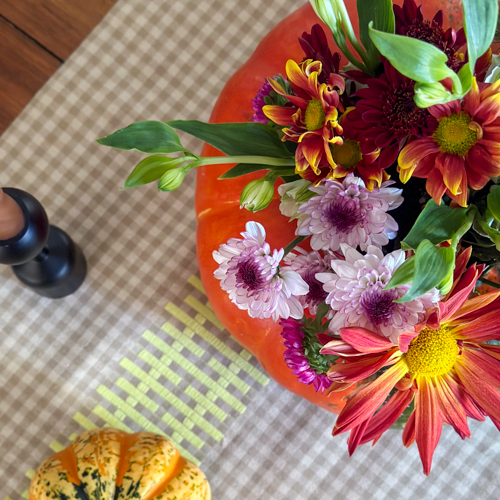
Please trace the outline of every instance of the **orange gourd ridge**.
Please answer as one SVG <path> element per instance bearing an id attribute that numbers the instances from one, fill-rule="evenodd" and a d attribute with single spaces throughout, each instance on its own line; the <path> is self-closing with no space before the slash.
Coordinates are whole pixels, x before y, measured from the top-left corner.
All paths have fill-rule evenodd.
<path id="1" fill-rule="evenodd" d="M 145 432 L 130 434 L 114 429 L 106 428 L 85 432 L 75 439 L 67 448 L 45 460 L 35 473 L 30 486 L 30 500 L 92 500 L 133 498 L 139 500 L 211 500 L 210 485 L 204 475 L 198 467 L 182 457 L 173 444 L 163 436 Z"/>
<path id="2" fill-rule="evenodd" d="M 217 265 L 211 254 L 232 237 L 238 237 L 243 230 L 247 221 L 254 220 L 264 225 L 271 248 L 283 248 L 295 238 L 296 222 L 290 223 L 279 213 L 279 198 L 276 192 L 271 205 L 265 210 L 255 213 L 239 209 L 241 191 L 249 181 L 258 178 L 259 173 L 222 181 L 217 178 L 228 170 L 232 165 L 199 167 L 197 176 L 196 209 L 198 225 L 197 236 L 197 253 L 202 281 L 214 311 L 231 334 L 245 347 L 255 355 L 269 375 L 285 388 L 321 407 L 338 414 L 344 405 L 347 392 L 331 393 L 328 397 L 320 392 L 316 392 L 313 386 L 300 383 L 285 364 L 283 354 L 285 349 L 278 324 L 271 320 L 251 319 L 246 311 L 239 310 L 229 299 L 213 275 Z M 287 59 L 302 60 L 303 54 L 297 39 L 319 21 L 308 2 L 280 23 L 262 40 L 249 60 L 230 78 L 215 104 L 210 121 L 215 123 L 252 121 L 253 114 L 251 101 L 266 78 L 283 72 Z M 462 25 L 462 0 L 422 0 L 422 10 L 425 18 L 432 18 L 438 10 L 443 10 L 445 25 L 457 28 Z M 356 0 L 345 1 L 354 29 L 358 33 L 356 5 Z M 219 156 L 220 152 L 206 144 L 202 152 L 202 156 Z M 395 4 L 402 5 L 403 0 L 395 0 Z M 331 48 L 336 46 L 330 38 Z M 330 31 L 323 25 L 326 33 Z M 348 63 L 344 58 L 342 64 Z"/>

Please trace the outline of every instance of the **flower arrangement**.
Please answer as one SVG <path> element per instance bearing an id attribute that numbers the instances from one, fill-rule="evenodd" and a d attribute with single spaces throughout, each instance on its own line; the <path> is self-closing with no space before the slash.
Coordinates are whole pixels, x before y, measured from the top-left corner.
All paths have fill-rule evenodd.
<path id="1" fill-rule="evenodd" d="M 500 431 L 500 286 L 484 276 L 500 262 L 500 56 L 492 55 L 498 18 L 498 0 L 462 0 L 465 30 L 446 29 L 441 10 L 427 20 L 414 0 L 394 6 L 391 0 L 358 0 L 359 41 L 343 0 L 310 0 L 316 14 L 331 31 L 339 52 L 334 52 L 320 23 L 299 37 L 304 59 L 287 61 L 283 74 L 269 75 L 253 99 L 253 122 L 208 124 L 196 121 L 138 122 L 98 141 L 104 145 L 152 154 L 138 164 L 126 181 L 125 188 L 157 181 L 160 191 L 176 190 L 190 171 L 204 165 L 231 165 L 220 181 L 261 171 L 264 175 L 248 183 L 241 193 L 240 208 L 254 212 L 266 209 L 278 191 L 281 214 L 296 226 L 295 239 L 285 248 L 273 249 L 266 241 L 266 228 L 258 222 L 248 222 L 240 235 L 212 250 L 218 267 L 214 275 L 233 304 L 253 318 L 271 318 L 282 326 L 285 363 L 301 383 L 311 385 L 325 396 L 352 387 L 333 430 L 334 436 L 349 431 L 348 448 L 351 455 L 358 446 L 377 439 L 396 422 L 404 425 L 403 445 L 417 444 L 425 474 L 429 474 L 443 424 L 449 424 L 463 439 L 470 436 L 467 419 L 491 420 Z M 225 155 L 203 158 L 183 147 L 174 129 L 184 131 L 209 143 Z"/>

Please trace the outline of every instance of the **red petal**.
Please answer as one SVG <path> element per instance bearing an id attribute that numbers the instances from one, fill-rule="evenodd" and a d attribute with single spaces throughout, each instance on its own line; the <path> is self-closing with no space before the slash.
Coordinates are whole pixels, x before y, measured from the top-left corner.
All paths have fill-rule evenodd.
<path id="1" fill-rule="evenodd" d="M 340 328 L 340 334 L 341 338 L 360 352 L 367 353 L 374 353 L 383 352 L 394 347 L 394 344 L 386 338 L 365 328 L 359 327 L 348 327 L 346 328 Z"/>
<path id="2" fill-rule="evenodd" d="M 440 151 L 438 146 L 435 142 L 433 138 L 427 138 L 423 139 L 419 139 L 407 145 L 402 149 L 398 159 L 399 168 L 403 169 L 415 168 L 420 160 L 431 153 L 437 153 Z"/>
<path id="3" fill-rule="evenodd" d="M 474 116 L 474 120 L 480 122 L 482 126 L 487 125 L 495 120 L 499 116 L 500 112 L 500 94 L 495 94 L 482 101 L 478 107 Z"/>
<path id="4" fill-rule="evenodd" d="M 391 427 L 408 406 L 411 402 L 414 396 L 414 392 L 407 390 L 409 391 L 397 391 L 382 407 L 369 421 L 363 436 L 359 443 L 360 444 L 364 444 L 370 441 L 379 439 L 383 433 Z"/>
<path id="5" fill-rule="evenodd" d="M 465 302 L 464 304 L 454 317 L 453 320 L 460 318 L 462 321 L 475 319 L 479 316 L 483 316 L 491 311 L 496 311 L 500 313 L 500 290 L 498 291 L 489 293 L 475 297 Z"/>
<path id="6" fill-rule="evenodd" d="M 359 425 L 365 420 L 373 415 L 376 410 L 380 407 L 395 384 L 406 374 L 407 370 L 405 361 L 400 361 L 391 367 L 375 380 L 367 386 L 357 392 L 349 398 L 346 405 L 340 414 L 333 430 L 333 436 L 347 431 Z"/>
<path id="7" fill-rule="evenodd" d="M 404 332 L 398 336 L 398 343 L 400 351 L 404 353 L 408 351 L 409 346 L 412 341 L 418 334 L 418 332 Z"/>
<path id="8" fill-rule="evenodd" d="M 439 412 L 438 403 L 435 389 L 431 381 L 429 381 L 424 377 L 420 377 L 418 391 L 415 400 L 415 407 L 416 419 L 415 423 L 416 431 L 416 440 L 425 475 L 429 475 L 432 462 L 433 453 L 439 441 L 442 427 L 442 421 Z"/>
<path id="9" fill-rule="evenodd" d="M 265 105 L 262 109 L 267 118 L 268 118 L 279 125 L 288 126 L 292 126 L 295 124 L 292 118 L 295 113 L 296 113 L 297 109 L 295 108 L 278 106 L 274 105 Z"/>
<path id="10" fill-rule="evenodd" d="M 464 408 L 455 397 L 453 393 L 446 383 L 445 379 L 437 380 L 436 387 L 436 392 L 439 409 L 445 422 L 452 426 L 462 439 L 464 439 L 471 436 L 467 423 L 467 417 Z"/>
<path id="11" fill-rule="evenodd" d="M 332 341 L 330 337 L 330 341 L 323 346 L 320 351 L 321 354 L 333 355 L 348 356 L 359 356 L 363 354 L 355 349 L 349 344 L 341 340 L 333 339 Z"/>
<path id="12" fill-rule="evenodd" d="M 453 334 L 459 339 L 474 343 L 482 343 L 500 338 L 500 334 L 498 326 L 499 312 L 497 311 L 491 311 L 490 313 L 484 314 L 473 320 L 459 325 L 455 328 Z M 453 327 L 454 322 L 450 323 Z"/>
<path id="13" fill-rule="evenodd" d="M 500 421 L 500 393 L 496 387 L 491 383 L 491 380 L 487 373 L 476 364 L 467 359 L 464 364 L 460 356 L 455 366 L 456 371 L 461 383 L 465 389 L 487 414 Z"/>
<path id="14" fill-rule="evenodd" d="M 432 170 L 432 171 L 427 178 L 426 186 L 426 190 L 433 199 L 437 205 L 440 205 L 442 197 L 446 190 L 446 185 L 444 184 L 442 175 L 440 171 L 436 168 Z"/>
<path id="15" fill-rule="evenodd" d="M 436 166 L 440 169 L 443 176 L 443 181 L 447 188 L 451 191 L 453 195 L 457 195 L 463 177 L 465 173 L 465 164 L 464 159 L 456 155 L 452 155 L 445 153 L 439 153 L 436 158 Z"/>
<path id="16" fill-rule="evenodd" d="M 484 421 L 485 419 L 479 408 L 478 408 L 476 403 L 467 392 L 466 392 L 461 384 L 459 384 L 455 378 L 456 375 L 449 373 L 443 377 L 454 396 L 463 408 L 467 416 L 471 418 L 475 419 L 479 421 Z"/>
<path id="17" fill-rule="evenodd" d="M 380 154 L 378 162 L 381 169 L 387 168 L 394 164 L 396 160 L 399 153 L 399 143 L 395 143 L 385 148 L 384 148 Z"/>
<path id="18" fill-rule="evenodd" d="M 404 446 L 407 447 L 411 446 L 415 440 L 415 432 L 416 434 L 415 425 L 415 411 L 413 411 L 410 416 L 407 422 L 403 431 L 402 438 Z"/>
<path id="19" fill-rule="evenodd" d="M 364 355 L 362 358 L 355 359 L 350 362 L 346 362 L 332 365 L 327 374 L 329 379 L 336 382 L 348 383 L 349 382 L 356 382 L 364 379 L 372 375 L 385 366 L 388 365 L 393 353 L 389 352 L 381 356 L 373 357 Z"/>
<path id="20" fill-rule="evenodd" d="M 352 429 L 349 437 L 347 442 L 349 455 L 352 456 L 352 455 L 359 444 L 361 444 L 361 440 L 363 437 L 366 428 L 371 418 L 369 418 L 358 426 Z"/>

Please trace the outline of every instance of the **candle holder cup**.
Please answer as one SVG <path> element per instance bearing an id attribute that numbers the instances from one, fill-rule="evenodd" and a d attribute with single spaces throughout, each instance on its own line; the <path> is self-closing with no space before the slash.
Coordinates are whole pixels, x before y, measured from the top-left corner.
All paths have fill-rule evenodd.
<path id="1" fill-rule="evenodd" d="M 0 240 L 0 263 L 11 265 L 14 273 L 20 281 L 42 296 L 53 298 L 62 298 L 75 292 L 81 285 L 85 278 L 87 270 L 86 260 L 81 250 L 65 232 L 56 226 L 49 225 L 47 214 L 41 204 L 31 195 L 21 190 L 13 188 L 3 188 L 4 192 L 15 200 L 21 208 L 24 216 L 24 227 L 16 236 L 5 240 Z"/>

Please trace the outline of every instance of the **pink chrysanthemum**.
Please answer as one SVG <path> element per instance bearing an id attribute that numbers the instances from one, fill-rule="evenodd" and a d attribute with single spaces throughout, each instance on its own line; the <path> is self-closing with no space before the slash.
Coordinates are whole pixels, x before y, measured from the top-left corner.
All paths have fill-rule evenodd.
<path id="1" fill-rule="evenodd" d="M 350 246 L 355 248 L 359 245 L 364 252 L 369 245 L 383 246 L 396 236 L 398 226 L 395 220 L 385 212 L 397 208 L 403 201 L 401 189 L 386 187 L 393 184 L 392 180 L 383 182 L 381 187 L 369 191 L 361 179 L 350 174 L 341 182 L 328 179 L 319 186 L 308 188 L 319 195 L 312 198 L 298 208 L 298 212 L 308 215 L 299 220 L 296 235 L 307 236 L 312 235 L 310 245 L 315 250 L 326 250 L 337 251 L 342 243 L 346 243 Z"/>
<path id="2" fill-rule="evenodd" d="M 291 270 L 280 270 L 279 264 L 285 254 L 283 249 L 271 251 L 269 244 L 265 242 L 265 231 L 263 226 L 256 222 L 247 222 L 246 227 L 246 232 L 241 233 L 243 239 L 232 238 L 225 244 L 220 245 L 219 250 L 213 252 L 213 257 L 220 266 L 214 273 L 215 278 L 221 280 L 221 288 L 227 292 L 231 301 L 243 310 L 247 310 L 251 317 L 264 319 L 272 316 L 275 322 L 280 318 L 301 318 L 303 314 L 303 308 L 297 297 L 308 293 L 308 287 L 299 274 Z"/>
<path id="3" fill-rule="evenodd" d="M 321 390 L 321 392 L 329 388 L 332 383 L 326 374 L 330 367 L 330 360 L 335 358 L 328 355 L 323 355 L 319 352 L 322 347 L 321 343 L 311 335 L 304 333 L 304 325 L 299 321 L 286 319 L 279 322 L 283 329 L 281 333 L 286 349 L 284 353 L 284 358 L 287 365 L 297 377 L 298 381 L 308 385 L 313 384 L 317 392 Z"/>
<path id="4" fill-rule="evenodd" d="M 384 290 L 395 271 L 405 260 L 405 254 L 401 249 L 384 256 L 383 252 L 375 246 L 369 246 L 365 256 L 345 244 L 341 246 L 346 260 L 332 260 L 331 265 L 334 273 L 317 273 L 316 278 L 324 284 L 323 288 L 328 294 L 326 301 L 335 313 L 329 325 L 329 330 L 337 335 L 341 328 L 355 326 L 366 328 L 390 339 L 393 343 L 397 343 L 398 335 L 404 331 L 413 331 L 415 326 L 423 321 L 426 310 L 436 305 L 439 295 L 435 289 L 412 301 L 404 303 L 393 302 L 402 297 L 410 287 L 409 283 L 389 290 Z"/>
<path id="5" fill-rule="evenodd" d="M 318 251 L 308 252 L 299 247 L 293 249 L 300 254 L 290 253 L 285 257 L 284 261 L 286 265 L 290 266 L 290 269 L 298 273 L 309 287 L 309 292 L 305 295 L 298 297 L 304 308 L 308 308 L 311 315 L 315 315 L 319 305 L 324 302 L 328 294 L 323 290 L 323 284 L 315 278 L 317 273 L 326 273 L 331 272 L 331 267 L 330 262 L 335 257 L 327 253 L 323 258 Z"/>

